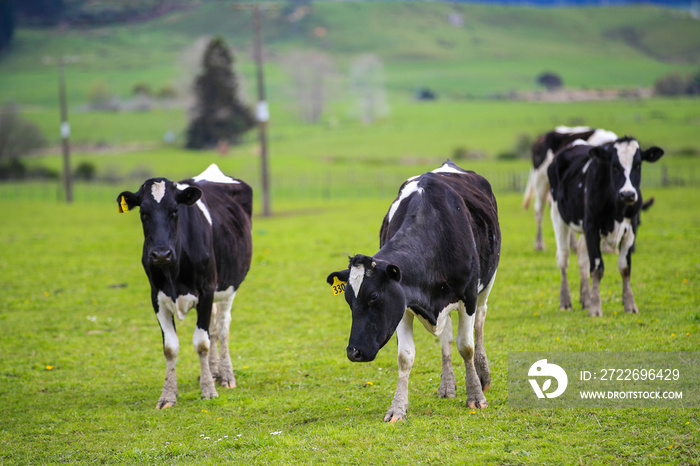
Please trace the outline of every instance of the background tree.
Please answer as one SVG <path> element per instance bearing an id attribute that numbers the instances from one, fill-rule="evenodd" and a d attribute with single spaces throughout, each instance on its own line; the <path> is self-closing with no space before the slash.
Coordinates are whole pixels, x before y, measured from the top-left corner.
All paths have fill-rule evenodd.
<path id="1" fill-rule="evenodd" d="M 338 75 L 333 59 L 327 53 L 315 51 L 297 51 L 287 54 L 282 64 L 291 78 L 291 92 L 297 105 L 300 116 L 304 122 L 315 124 L 319 122 L 323 114 L 326 105 L 331 96 L 335 94 L 336 79 Z"/>
<path id="2" fill-rule="evenodd" d="M 12 104 L 8 104 L 0 108 L 0 178 L 20 178 L 24 177 L 26 171 L 21 159 L 22 156 L 45 145 L 46 141 L 44 136 L 40 129 L 33 123 L 26 120 L 20 116 L 16 106 Z"/>
<path id="3" fill-rule="evenodd" d="M 46 25 L 52 25 L 58 23 L 62 18 L 64 11 L 64 4 L 63 0 L 14 0 L 17 11 L 21 18 L 31 24 Z"/>
<path id="4" fill-rule="evenodd" d="M 205 50 L 202 62 L 202 72 L 196 79 L 194 85 L 194 106 L 191 111 L 189 126 L 187 130 L 186 141 L 186 147 L 196 149 L 213 147 L 222 142 L 231 143 L 237 143 L 241 136 L 256 125 L 256 120 L 252 111 L 238 98 L 236 76 L 232 69 L 233 59 L 228 47 L 222 38 L 213 38 Z"/>
<path id="5" fill-rule="evenodd" d="M 548 90 L 553 90 L 563 86 L 563 82 L 560 76 L 554 73 L 550 72 L 544 72 L 537 77 L 537 83 L 543 86 Z"/>
<path id="6" fill-rule="evenodd" d="M 387 101 L 385 89 L 383 68 L 381 60 L 375 54 L 365 54 L 356 58 L 350 65 L 350 86 L 357 98 L 357 112 L 360 119 L 363 123 L 372 124 L 376 119 L 386 117 L 389 113 L 389 107 Z"/>

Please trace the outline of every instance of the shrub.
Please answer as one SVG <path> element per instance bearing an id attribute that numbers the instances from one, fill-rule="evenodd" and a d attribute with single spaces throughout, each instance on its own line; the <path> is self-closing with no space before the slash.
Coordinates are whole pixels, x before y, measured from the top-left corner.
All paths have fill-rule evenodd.
<path id="1" fill-rule="evenodd" d="M 563 86 L 563 81 L 559 75 L 552 72 L 544 72 L 537 77 L 536 82 L 544 87 L 548 90 L 553 90 Z"/>

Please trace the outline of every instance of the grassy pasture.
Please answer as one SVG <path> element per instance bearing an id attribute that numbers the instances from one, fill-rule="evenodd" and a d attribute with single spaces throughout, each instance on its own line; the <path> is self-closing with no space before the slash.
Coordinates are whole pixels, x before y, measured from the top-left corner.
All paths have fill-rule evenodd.
<path id="1" fill-rule="evenodd" d="M 590 320 L 584 310 L 558 311 L 558 280 L 551 227 L 546 228 L 546 253 L 533 252 L 534 224 L 530 213 L 520 209 L 520 194 L 498 194 L 503 250 L 498 276 L 490 301 L 485 338 L 493 379 L 487 410 L 473 411 L 465 408 L 464 373 L 457 351 L 452 351 L 459 386 L 457 399 L 438 400 L 440 358 L 439 341 L 416 327 L 417 359 L 411 376 L 409 418 L 392 426 L 380 421 L 391 400 L 397 376 L 395 340 L 390 341 L 372 364 L 351 364 L 344 356 L 351 317 L 343 298 L 332 296 L 324 276 L 345 266 L 349 254 L 376 252 L 379 224 L 392 198 L 347 201 L 279 202 L 275 218 L 254 218 L 254 264 L 234 303 L 231 352 L 239 387 L 220 391 L 218 400 L 199 401 L 198 362 L 190 343 L 195 320 L 192 315 L 180 325 L 179 400 L 173 410 L 155 411 L 164 373 L 160 333 L 148 301 L 148 284 L 140 265 L 141 234 L 138 214 L 118 215 L 115 203 L 60 205 L 43 202 L 0 202 L 0 211 L 8 221 L 0 222 L 0 290 L 0 319 L 3 335 L 0 342 L 0 460 L 5 464 L 70 463 L 161 463 L 270 462 L 389 463 L 600 464 L 696 464 L 698 460 L 699 409 L 641 409 L 521 410 L 508 406 L 507 353 L 525 350 L 697 350 L 700 319 L 698 299 L 700 212 L 696 204 L 697 188 L 647 190 L 658 202 L 644 217 L 634 261 L 633 284 L 641 314 L 629 316 L 622 311 L 620 281 L 611 256 L 602 287 L 604 317 Z M 573 257 L 570 278 L 575 291 L 576 267 Z"/>

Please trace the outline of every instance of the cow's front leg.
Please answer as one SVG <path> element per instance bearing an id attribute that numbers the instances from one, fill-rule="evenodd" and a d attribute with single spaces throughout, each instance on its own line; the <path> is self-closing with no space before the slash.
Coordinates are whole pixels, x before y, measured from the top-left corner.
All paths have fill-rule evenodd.
<path id="1" fill-rule="evenodd" d="M 233 301 L 235 297 L 235 292 L 231 286 L 232 293 L 217 304 L 218 312 L 216 322 L 216 330 L 218 335 L 220 356 L 219 361 L 219 369 L 216 375 L 216 379 L 223 388 L 236 388 L 236 383 L 229 351 L 229 339 L 231 319 L 231 310 Z"/>
<path id="2" fill-rule="evenodd" d="M 639 313 L 631 286 L 631 256 L 634 246 L 635 235 L 631 227 L 628 227 L 623 236 L 620 247 L 620 253 L 618 259 L 618 266 L 622 279 L 622 296 L 625 312 L 630 313 Z"/>
<path id="3" fill-rule="evenodd" d="M 561 216 L 558 209 L 557 203 L 553 201 L 551 209 L 551 216 L 557 247 L 557 251 L 556 256 L 557 260 L 557 264 L 560 270 L 560 310 L 571 310 L 572 306 L 568 282 L 567 273 L 570 251 L 570 229 Z"/>
<path id="4" fill-rule="evenodd" d="M 390 407 L 384 417 L 384 422 L 395 422 L 405 419 L 408 406 L 408 387 L 409 377 L 415 357 L 415 348 L 413 336 L 413 325 L 414 315 L 409 311 L 405 311 L 404 315 L 397 328 L 398 354 L 398 381 L 396 391 Z"/>
<path id="5" fill-rule="evenodd" d="M 176 404 L 178 391 L 176 373 L 176 365 L 179 348 L 179 342 L 176 331 L 173 314 L 160 303 L 159 303 L 156 315 L 162 331 L 163 343 L 163 352 L 166 363 L 166 373 L 165 380 L 161 395 L 156 405 L 156 409 L 163 409 L 171 407 Z"/>
<path id="6" fill-rule="evenodd" d="M 442 398 L 452 398 L 456 396 L 456 381 L 452 363 L 451 352 L 452 348 L 453 336 L 452 320 L 449 314 L 446 318 L 445 326 L 440 336 L 442 359 L 442 369 L 440 386 L 438 392 L 438 396 Z"/>
<path id="7" fill-rule="evenodd" d="M 604 272 L 604 265 L 600 249 L 600 237 L 596 231 L 586 232 L 586 242 L 588 249 L 591 282 L 589 316 L 602 316 L 602 308 L 600 292 L 600 285 Z"/>
<path id="8" fill-rule="evenodd" d="M 460 354 L 464 361 L 466 371 L 465 378 L 467 394 L 467 404 L 471 409 L 482 408 L 486 408 L 488 404 L 483 393 L 481 381 L 475 367 L 474 360 L 474 327 L 476 316 L 476 299 L 468 303 L 460 303 L 459 310 L 459 318 L 457 336 L 457 346 Z M 467 305 L 474 311 L 471 316 L 467 315 Z"/>
<path id="9" fill-rule="evenodd" d="M 580 279 L 580 302 L 583 309 L 590 309 L 590 264 L 585 235 L 580 235 L 576 249 L 577 249 L 577 254 Z"/>
<path id="10" fill-rule="evenodd" d="M 211 311 L 213 303 L 213 296 L 201 296 L 197 306 L 197 321 L 193 336 L 193 345 L 200 359 L 200 377 L 201 399 L 210 399 L 218 396 L 210 369 L 209 364 L 210 341 L 208 331 L 211 315 Z"/>
<path id="11" fill-rule="evenodd" d="M 213 303 L 210 324 L 208 331 L 210 344 L 209 349 L 209 367 L 213 380 L 218 380 L 220 372 L 220 361 L 218 347 L 218 329 L 217 325 L 218 317 L 218 307 L 217 303 Z"/>

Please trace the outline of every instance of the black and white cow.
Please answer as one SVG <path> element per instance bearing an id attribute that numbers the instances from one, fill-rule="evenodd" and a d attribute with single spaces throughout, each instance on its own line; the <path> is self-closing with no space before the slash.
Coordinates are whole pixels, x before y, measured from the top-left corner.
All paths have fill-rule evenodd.
<path id="1" fill-rule="evenodd" d="M 440 338 L 442 353 L 442 375 L 438 395 L 442 397 L 456 397 L 456 383 L 451 361 L 453 334 L 450 312 L 456 310 L 459 316 L 457 347 L 465 363 L 468 404 L 470 408 L 484 408 L 488 405 L 483 393 L 490 385 L 490 373 L 483 341 L 483 329 L 487 308 L 487 299 L 494 282 L 500 255 L 501 240 L 496 201 L 488 181 L 474 172 L 464 170 L 448 160 L 438 169 L 410 179 L 404 183 L 384 219 L 380 232 L 380 250 L 373 256 L 358 255 L 350 259 L 349 268 L 329 275 L 327 280 L 332 286 L 335 281 L 346 282 L 345 298 L 352 311 L 352 325 L 346 356 L 353 362 L 370 362 L 397 331 L 399 376 L 395 396 L 383 420 L 393 422 L 405 418 L 408 406 L 408 379 L 414 360 L 413 320 L 416 316 L 427 330 Z"/>
<path id="2" fill-rule="evenodd" d="M 251 221 L 252 207 L 252 189 L 244 182 L 225 175 L 214 164 L 195 178 L 175 183 L 161 177 L 146 180 L 136 193 L 125 191 L 117 199 L 121 213 L 139 206 L 144 235 L 142 263 L 151 285 L 151 301 L 162 331 L 166 371 L 165 383 L 156 409 L 167 408 L 176 404 L 177 395 L 176 364 L 179 346 L 174 317 L 183 320 L 192 307 L 197 309 L 197 320 L 192 342 L 200 360 L 200 383 L 202 399 L 209 399 L 218 396 L 214 383 L 214 378 L 224 387 L 232 389 L 236 384 L 229 352 L 229 329 L 231 321 L 231 307 L 235 296 L 250 267 L 252 252 Z"/>
<path id="3" fill-rule="evenodd" d="M 534 196 L 534 210 L 537 227 L 535 250 L 544 250 L 544 244 L 542 232 L 542 222 L 546 200 L 550 187 L 547 175 L 547 169 L 554 159 L 558 151 L 578 140 L 586 142 L 591 145 L 598 145 L 616 140 L 617 136 L 615 133 L 601 129 L 596 129 L 584 126 L 575 127 L 557 126 L 554 130 L 539 136 L 532 147 L 532 157 L 533 167 L 530 173 L 524 196 L 523 206 L 527 209 Z"/>
<path id="4" fill-rule="evenodd" d="M 631 258 L 643 203 L 640 187 L 642 161 L 655 162 L 664 154 L 663 150 L 655 146 L 643 151 L 636 139 L 625 137 L 601 146 L 575 145 L 560 152 L 548 169 L 552 198 L 551 214 L 557 245 L 557 262 L 561 272 L 560 309 L 572 308 L 567 276 L 570 231 L 581 234 L 577 246 L 578 262 L 581 280 L 581 302 L 584 308 L 588 308 L 590 316 L 601 316 L 600 281 L 603 275 L 604 267 L 601 251 L 601 237 L 613 247 L 619 247 L 618 267 L 623 281 L 623 304 L 626 312 L 639 313 L 630 284 L 631 268 Z"/>

